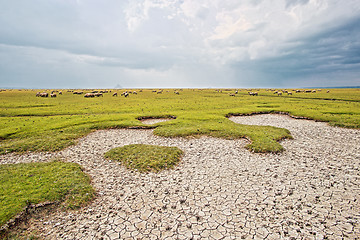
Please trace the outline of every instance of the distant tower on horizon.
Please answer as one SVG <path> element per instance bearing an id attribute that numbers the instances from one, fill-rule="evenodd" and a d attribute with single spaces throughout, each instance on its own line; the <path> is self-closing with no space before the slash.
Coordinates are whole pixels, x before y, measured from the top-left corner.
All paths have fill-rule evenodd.
<path id="1" fill-rule="evenodd" d="M 122 89 L 122 87 L 119 83 L 117 84 L 116 84 L 114 88 L 117 89 Z"/>

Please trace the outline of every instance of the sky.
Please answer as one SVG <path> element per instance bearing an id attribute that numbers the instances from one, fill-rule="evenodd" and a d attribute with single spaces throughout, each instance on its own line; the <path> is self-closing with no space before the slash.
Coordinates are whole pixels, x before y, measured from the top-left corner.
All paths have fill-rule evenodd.
<path id="1" fill-rule="evenodd" d="M 0 0 L 0 87 L 27 88 L 228 88 L 258 88 L 281 87 L 285 88 L 316 87 L 360 86 L 360 0 L 161 0 Z"/>

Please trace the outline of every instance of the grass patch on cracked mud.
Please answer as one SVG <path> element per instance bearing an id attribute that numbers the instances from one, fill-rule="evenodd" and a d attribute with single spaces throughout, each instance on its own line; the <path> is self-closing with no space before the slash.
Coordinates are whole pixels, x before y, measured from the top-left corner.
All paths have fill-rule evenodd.
<path id="1" fill-rule="evenodd" d="M 158 172 L 165 169 L 170 169 L 174 167 L 181 159 L 183 151 L 176 147 L 157 146 L 153 145 L 136 144 L 132 144 L 117 148 L 115 148 L 104 154 L 106 158 L 114 160 L 119 161 L 125 166 L 130 169 L 135 169 L 141 172 Z"/>
<path id="2" fill-rule="evenodd" d="M 78 164 L 55 161 L 54 162 L 44 163 L 8 164 L 0 165 L 0 227 L 18 214 L 22 212 L 25 207 L 30 204 L 36 204 L 44 202 L 61 202 L 63 207 L 67 209 L 72 209 L 77 208 L 85 204 L 94 197 L 94 190 L 90 183 L 90 178 L 83 172 Z"/>

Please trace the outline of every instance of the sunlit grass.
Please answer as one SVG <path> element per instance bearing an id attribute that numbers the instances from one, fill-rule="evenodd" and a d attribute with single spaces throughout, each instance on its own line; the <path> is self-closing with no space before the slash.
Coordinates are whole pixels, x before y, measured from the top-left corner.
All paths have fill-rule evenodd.
<path id="1" fill-rule="evenodd" d="M 249 138 L 252 142 L 248 147 L 251 151 L 262 152 L 277 152 L 283 149 L 277 140 L 291 137 L 289 131 L 284 129 L 265 126 L 247 126 L 233 123 L 225 117 L 233 114 L 238 115 L 259 112 L 286 112 L 292 115 L 328 122 L 330 125 L 353 128 L 360 128 L 360 89 L 330 89 L 329 93 L 324 89 L 315 93 L 294 93 L 290 95 L 284 94 L 280 97 L 264 89 L 252 90 L 258 92 L 260 96 L 249 96 L 246 90 L 239 90 L 235 97 L 230 97 L 228 93 L 235 93 L 234 89 L 218 91 L 211 89 L 185 89 L 178 95 L 174 94 L 174 90 L 164 89 L 162 94 L 153 93 L 151 89 L 145 89 L 136 95 L 131 94 L 128 98 L 120 97 L 112 97 L 110 92 L 99 98 L 85 98 L 81 95 L 75 95 L 63 89 L 63 95 L 56 98 L 43 98 L 35 97 L 37 90 L 9 90 L 0 92 L 0 154 L 11 152 L 38 151 L 57 151 L 75 143 L 76 139 L 98 129 L 135 127 L 156 128 L 154 134 L 170 137 L 196 135 L 207 135 L 232 139 L 243 137 Z M 175 120 L 159 123 L 152 126 L 144 125 L 136 119 L 145 116 L 152 116 L 156 117 L 176 116 Z"/>
<path id="2" fill-rule="evenodd" d="M 127 145 L 122 147 L 112 149 L 105 154 L 106 158 L 118 161 L 122 163 L 126 167 L 130 169 L 135 169 L 141 172 L 151 172 L 149 171 L 157 172 L 165 169 L 169 169 L 174 167 L 181 159 L 183 152 L 179 148 L 175 147 L 157 146 L 152 145 L 136 144 L 131 145 Z"/>
<path id="3" fill-rule="evenodd" d="M 9 164 L 0 165 L 0 226 L 1 226 L 18 214 L 29 204 L 37 204 L 43 202 L 59 202 L 66 208 L 76 208 L 82 206 L 93 198 L 94 194 L 94 190 L 90 184 L 90 178 L 82 172 L 81 168 L 78 164 L 55 161 L 56 162 L 43 163 Z"/>

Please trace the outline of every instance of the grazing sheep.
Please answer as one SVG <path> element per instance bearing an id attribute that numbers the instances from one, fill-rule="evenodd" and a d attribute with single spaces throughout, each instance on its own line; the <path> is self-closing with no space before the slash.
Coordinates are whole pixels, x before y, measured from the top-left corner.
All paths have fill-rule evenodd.
<path id="1" fill-rule="evenodd" d="M 277 93 L 279 97 L 280 96 L 282 95 L 282 92 L 279 92 Z"/>
<path id="2" fill-rule="evenodd" d="M 235 94 L 238 94 L 238 90 L 237 91 L 236 89 Z"/>
<path id="3" fill-rule="evenodd" d="M 42 93 L 38 92 L 36 93 L 36 97 L 40 97 L 40 94 Z"/>
<path id="4" fill-rule="evenodd" d="M 177 91 L 173 92 L 178 95 L 179 95 L 179 92 Z"/>
<path id="5" fill-rule="evenodd" d="M 235 97 L 235 94 L 234 93 L 230 93 L 229 96 L 231 96 Z"/>
<path id="6" fill-rule="evenodd" d="M 313 91 L 311 90 L 305 90 L 305 93 L 311 93 Z"/>
<path id="7" fill-rule="evenodd" d="M 116 92 L 112 94 L 112 96 L 116 96 L 117 97 L 118 96 L 117 92 Z"/>
<path id="8" fill-rule="evenodd" d="M 287 92 L 288 95 L 292 95 L 292 92 Z"/>
<path id="9" fill-rule="evenodd" d="M 103 94 L 101 93 L 96 93 L 94 95 L 97 97 L 101 97 L 99 96 L 103 97 Z"/>
<path id="10" fill-rule="evenodd" d="M 247 93 L 251 96 L 258 96 L 258 92 L 249 92 Z"/>
<path id="11" fill-rule="evenodd" d="M 126 91 L 122 93 L 121 96 L 128 97 L 129 95 L 130 94 Z"/>
<path id="12" fill-rule="evenodd" d="M 83 91 L 74 91 L 73 94 L 75 94 L 79 95 L 83 94 Z"/>
<path id="13" fill-rule="evenodd" d="M 316 90 L 312 90 L 312 93 L 316 93 Z"/>
<path id="14" fill-rule="evenodd" d="M 50 95 L 48 93 L 44 92 L 42 93 L 40 93 L 40 97 L 48 97 Z"/>
<path id="15" fill-rule="evenodd" d="M 62 95 L 62 91 L 59 91 L 59 95 Z"/>
<path id="16" fill-rule="evenodd" d="M 91 98 L 95 97 L 95 94 L 93 93 L 87 93 L 83 96 L 86 98 Z"/>
<path id="17" fill-rule="evenodd" d="M 135 91 L 133 91 L 133 94 L 137 95 L 137 92 Z"/>
<path id="18" fill-rule="evenodd" d="M 330 90 L 327 90 L 327 93 L 330 93 Z"/>
<path id="19" fill-rule="evenodd" d="M 51 96 L 51 98 L 57 97 L 57 94 L 56 93 L 53 93 L 49 96 Z"/>

